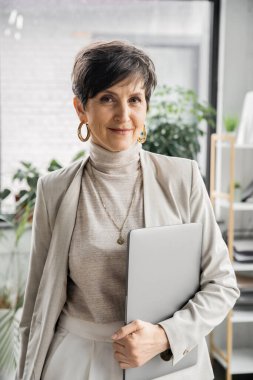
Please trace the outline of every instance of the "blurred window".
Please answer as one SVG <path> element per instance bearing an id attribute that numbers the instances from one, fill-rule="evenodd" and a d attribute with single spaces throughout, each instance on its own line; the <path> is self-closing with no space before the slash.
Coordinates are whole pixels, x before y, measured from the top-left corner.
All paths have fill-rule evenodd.
<path id="1" fill-rule="evenodd" d="M 73 108 L 70 76 L 75 55 L 80 48 L 92 41 L 100 39 L 126 39 L 145 49 L 151 56 L 156 66 L 159 84 L 178 85 L 195 90 L 202 100 L 208 100 L 209 88 L 209 73 L 212 9 L 212 3 L 208 1 L 131 1 L 79 0 L 72 2 L 68 0 L 52 0 L 44 2 L 35 2 L 31 0 L 1 0 L 0 72 L 1 140 L 1 188 L 10 186 L 12 176 L 21 161 L 29 161 L 40 168 L 42 173 L 46 171 L 47 165 L 52 158 L 58 159 L 63 165 L 68 164 L 77 151 L 84 149 L 84 145 L 78 140 L 76 132 L 78 124 L 78 119 Z M 199 159 L 201 168 L 205 169 L 205 139 L 201 142 L 202 150 Z"/>

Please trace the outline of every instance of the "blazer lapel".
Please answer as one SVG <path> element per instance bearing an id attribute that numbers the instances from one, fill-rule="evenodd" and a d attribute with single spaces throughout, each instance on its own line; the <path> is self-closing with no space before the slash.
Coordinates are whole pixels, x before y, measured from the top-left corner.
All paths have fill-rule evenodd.
<path id="1" fill-rule="evenodd" d="M 145 227 L 152 227 L 166 225 L 179 224 L 183 223 L 183 221 L 170 188 L 170 182 L 171 180 L 169 170 L 168 173 L 162 173 L 160 164 L 160 167 L 156 165 L 155 160 L 151 160 L 149 152 L 141 150 L 140 154 L 141 164 L 143 172 L 143 182 L 144 204 L 144 213 Z"/>
<path id="2" fill-rule="evenodd" d="M 53 309 L 52 313 L 55 314 L 55 312 L 59 313 L 65 301 L 66 293 L 67 276 L 68 266 L 68 254 L 72 233 L 74 228 L 82 177 L 83 169 L 88 160 L 88 156 L 82 162 L 67 190 L 60 205 L 56 218 L 52 234 L 48 255 L 39 290 L 43 292 L 43 294 L 47 294 L 47 297 L 43 297 L 44 302 L 43 309 L 47 311 L 47 315 L 49 309 Z M 50 302 L 53 300 L 57 300 L 57 302 Z"/>
<path id="3" fill-rule="evenodd" d="M 68 252 L 72 234 L 74 228 L 76 215 L 77 210 L 82 178 L 83 170 L 88 160 L 88 157 L 83 160 L 83 161 L 77 172 L 66 193 L 60 205 L 57 215 L 53 232 L 51 245 L 55 248 L 57 245 L 57 250 L 54 250 L 52 257 L 53 257 L 57 260 L 56 264 L 58 268 L 63 267 L 62 262 L 66 263 L 65 264 L 65 270 L 67 269 L 68 259 Z"/>

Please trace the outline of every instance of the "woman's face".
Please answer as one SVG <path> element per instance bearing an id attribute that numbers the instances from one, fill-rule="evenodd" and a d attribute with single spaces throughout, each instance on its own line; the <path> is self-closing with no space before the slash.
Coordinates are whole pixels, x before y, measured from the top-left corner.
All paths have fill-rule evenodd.
<path id="1" fill-rule="evenodd" d="M 143 87 L 143 81 L 139 78 L 127 78 L 103 91 L 99 92 L 95 97 L 89 99 L 84 110 L 80 100 L 76 96 L 74 99 L 74 104 L 80 120 L 88 124 L 91 134 L 91 138 L 94 143 L 110 151 L 120 151 L 128 149 L 135 142 L 142 132 L 145 121 L 147 109 L 147 105 L 145 97 L 145 91 Z"/>

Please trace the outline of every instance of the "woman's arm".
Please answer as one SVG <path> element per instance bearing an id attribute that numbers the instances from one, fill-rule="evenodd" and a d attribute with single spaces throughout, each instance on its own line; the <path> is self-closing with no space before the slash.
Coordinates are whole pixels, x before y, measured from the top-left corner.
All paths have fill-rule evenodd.
<path id="1" fill-rule="evenodd" d="M 21 345 L 21 349 L 18 369 L 17 372 L 17 379 L 22 379 L 25 364 L 28 341 L 33 314 L 35 302 L 41 278 L 47 255 L 51 239 L 51 232 L 46 204 L 44 196 L 42 179 L 40 178 L 37 185 L 37 192 L 35 208 L 33 217 L 31 249 L 29 269 L 24 301 L 22 317 L 20 323 Z"/>
<path id="2" fill-rule="evenodd" d="M 234 272 L 225 243 L 222 238 L 220 230 L 216 222 L 212 206 L 203 181 L 196 162 L 192 161 L 192 186 L 190 202 L 191 222 L 200 222 L 203 226 L 203 238 L 200 289 L 190 301 L 180 310 L 175 313 L 173 317 L 160 323 L 167 335 L 173 356 L 173 365 L 183 358 L 184 354 L 188 352 L 198 344 L 199 340 L 208 334 L 216 326 L 220 324 L 234 304 L 239 295 Z"/>

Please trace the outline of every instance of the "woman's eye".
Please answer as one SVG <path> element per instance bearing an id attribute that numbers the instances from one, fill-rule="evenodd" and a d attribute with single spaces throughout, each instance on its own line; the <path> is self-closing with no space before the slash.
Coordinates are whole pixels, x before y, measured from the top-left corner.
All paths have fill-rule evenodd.
<path id="1" fill-rule="evenodd" d="M 114 99 L 110 96 L 103 96 L 100 100 L 102 101 L 100 102 L 107 103 L 111 103 L 113 100 Z"/>
<path id="2" fill-rule="evenodd" d="M 141 102 L 141 99 L 138 97 L 132 97 L 130 100 L 131 103 L 137 103 Z"/>

